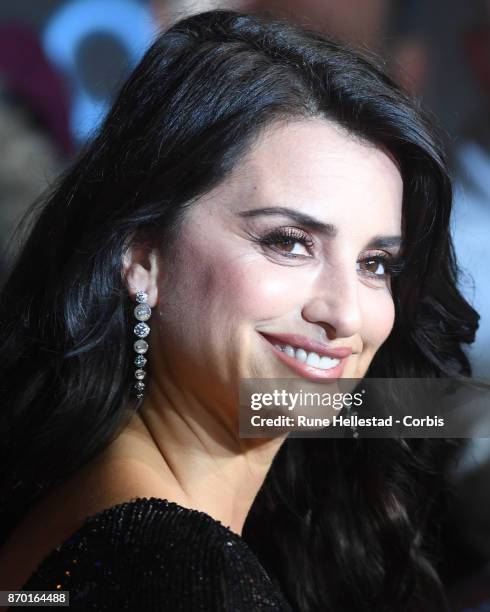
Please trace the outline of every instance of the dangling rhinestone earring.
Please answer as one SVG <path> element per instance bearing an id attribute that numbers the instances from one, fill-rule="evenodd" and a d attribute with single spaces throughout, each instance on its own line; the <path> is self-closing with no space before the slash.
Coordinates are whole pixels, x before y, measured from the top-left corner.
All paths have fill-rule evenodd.
<path id="1" fill-rule="evenodd" d="M 150 334 L 150 328 L 146 321 L 151 317 L 151 309 L 147 303 L 148 299 L 147 293 L 139 290 L 136 294 L 136 301 L 138 304 L 134 310 L 134 316 L 139 321 L 134 328 L 134 333 L 139 339 L 133 343 L 134 349 L 137 354 L 133 362 L 137 368 L 134 373 L 137 380 L 134 386 L 136 392 L 136 396 L 139 400 L 143 397 L 143 393 L 145 386 L 144 380 L 147 372 L 143 369 L 147 362 L 147 358 L 143 355 L 148 351 L 149 345 L 144 339 Z"/>
<path id="2" fill-rule="evenodd" d="M 357 429 L 357 424 L 353 424 L 349 425 L 350 429 L 352 433 L 352 437 L 356 439 L 359 438 L 359 433 Z M 351 409 L 351 406 L 346 406 L 347 410 L 347 416 L 350 420 L 353 416 L 354 417 L 358 416 L 357 411 Z"/>

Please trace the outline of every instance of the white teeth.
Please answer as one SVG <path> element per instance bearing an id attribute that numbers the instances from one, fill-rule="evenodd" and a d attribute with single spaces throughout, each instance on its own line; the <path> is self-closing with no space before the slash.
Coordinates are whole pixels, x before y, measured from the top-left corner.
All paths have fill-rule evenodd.
<path id="1" fill-rule="evenodd" d="M 319 367 L 322 369 L 328 369 L 332 368 L 336 366 L 340 363 L 340 359 L 331 358 L 326 356 L 322 356 L 320 360 Z"/>
<path id="2" fill-rule="evenodd" d="M 307 352 L 302 349 L 296 349 L 295 354 L 295 358 L 303 363 L 306 362 L 308 354 L 307 353 Z"/>
<path id="3" fill-rule="evenodd" d="M 319 355 L 314 352 L 310 352 L 308 355 L 306 362 L 307 365 L 312 365 L 310 366 L 318 367 L 320 362 L 320 358 Z"/>
<path id="4" fill-rule="evenodd" d="M 301 362 L 314 367 L 327 370 L 337 366 L 341 361 L 338 359 L 332 358 L 325 356 L 320 357 L 317 353 L 313 352 L 308 353 L 303 349 L 295 349 L 290 345 L 280 345 L 276 344 L 275 347 L 285 353 L 289 356 L 294 358 Z"/>

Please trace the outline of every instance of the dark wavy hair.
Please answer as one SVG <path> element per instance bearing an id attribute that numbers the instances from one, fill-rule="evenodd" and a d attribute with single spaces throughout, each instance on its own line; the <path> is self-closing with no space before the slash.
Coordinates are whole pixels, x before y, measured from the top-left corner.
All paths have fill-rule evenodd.
<path id="1" fill-rule="evenodd" d="M 373 60 L 315 33 L 264 17 L 217 10 L 185 19 L 157 38 L 123 88 L 93 141 L 47 194 L 0 298 L 1 377 L 0 534 L 2 542 L 33 502 L 100 452 L 121 430 L 138 406 L 129 394 L 132 376 L 130 301 L 122 277 L 122 257 L 133 240 L 151 240 L 165 251 L 173 248 L 183 213 L 196 199 L 224 180 L 262 130 L 279 120 L 318 117 L 337 122 L 350 133 L 389 152 L 398 162 L 404 183 L 403 232 L 406 266 L 393 283 L 396 317 L 393 331 L 372 362 L 368 377 L 438 377 L 471 374 L 461 344 L 473 342 L 478 317 L 456 288 L 457 270 L 448 228 L 452 194 L 441 145 L 417 103 L 402 92 Z M 426 548 L 430 515 L 439 503 L 446 445 L 437 440 L 295 439 L 284 442 L 246 521 L 244 535 L 295 608 L 302 611 L 402 611 L 443 605 L 441 586 Z"/>

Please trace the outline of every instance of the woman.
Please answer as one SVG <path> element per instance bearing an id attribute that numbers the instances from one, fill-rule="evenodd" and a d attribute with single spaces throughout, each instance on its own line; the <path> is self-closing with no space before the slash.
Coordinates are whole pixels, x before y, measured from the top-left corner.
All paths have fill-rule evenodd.
<path id="1" fill-rule="evenodd" d="M 179 22 L 156 41 L 128 81 L 95 140 L 47 198 L 2 295 L 2 442 L 2 556 L 3 588 L 70 590 L 72 603 L 85 609 L 216 610 L 407 610 L 443 606 L 441 588 L 427 551 L 427 522 L 440 497 L 438 471 L 446 447 L 433 441 L 363 440 L 240 439 L 237 432 L 237 394 L 240 379 L 255 377 L 432 377 L 471 373 L 460 345 L 473 340 L 478 316 L 457 292 L 455 266 L 448 231 L 451 190 L 440 149 L 419 109 L 372 62 L 317 35 L 277 22 L 230 12 L 210 12 Z"/>

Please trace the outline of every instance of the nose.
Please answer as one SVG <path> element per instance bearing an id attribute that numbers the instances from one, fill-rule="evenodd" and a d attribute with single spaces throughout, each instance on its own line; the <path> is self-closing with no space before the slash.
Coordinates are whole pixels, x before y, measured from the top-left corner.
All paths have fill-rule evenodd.
<path id="1" fill-rule="evenodd" d="M 321 325 L 326 331 L 329 339 L 350 337 L 360 332 L 362 320 L 360 304 L 360 286 L 355 265 L 343 264 L 345 265 L 327 266 L 316 279 L 310 294 L 305 302 L 302 311 L 303 318 L 309 322 Z"/>

